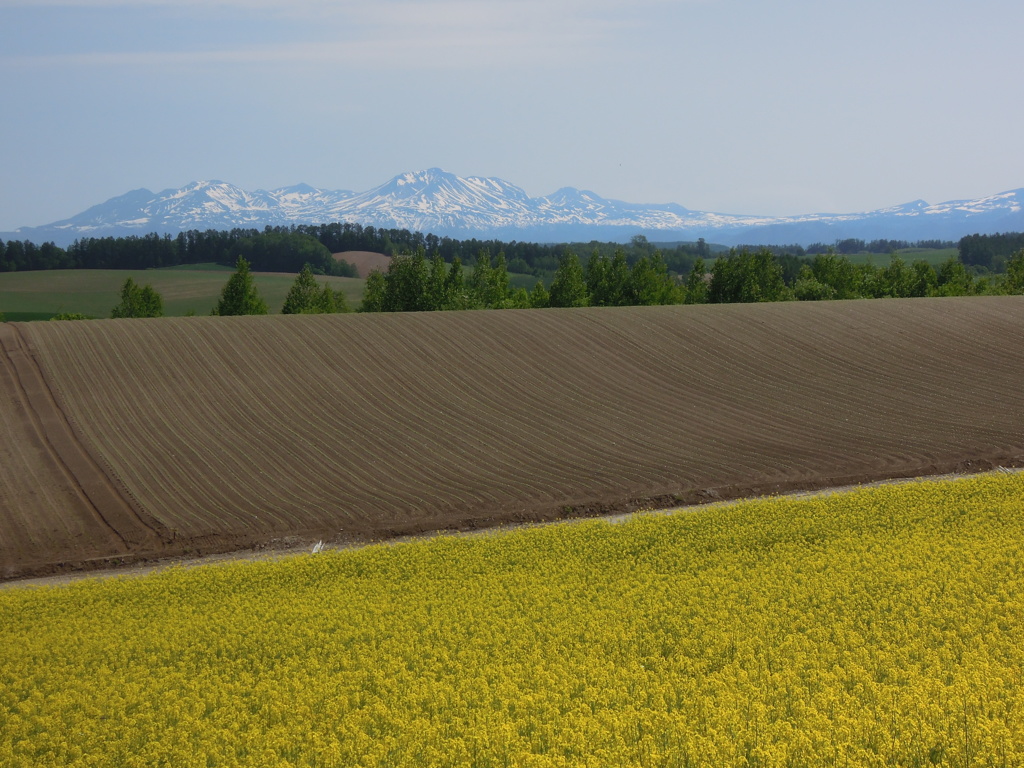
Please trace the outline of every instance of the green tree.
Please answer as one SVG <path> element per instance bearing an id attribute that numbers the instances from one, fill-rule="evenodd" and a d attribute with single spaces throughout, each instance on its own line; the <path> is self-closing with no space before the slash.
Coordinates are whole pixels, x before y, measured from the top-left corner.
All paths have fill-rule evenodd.
<path id="1" fill-rule="evenodd" d="M 430 262 L 430 269 L 426 285 L 427 299 L 427 310 L 441 310 L 448 309 L 451 303 L 448 293 L 448 268 L 442 257 L 435 253 Z"/>
<path id="2" fill-rule="evenodd" d="M 617 248 L 611 260 L 605 255 L 595 249 L 588 261 L 585 274 L 590 306 L 622 306 L 631 303 L 630 271 L 626 259 L 626 254 L 621 248 Z"/>
<path id="3" fill-rule="evenodd" d="M 267 305 L 260 295 L 252 277 L 249 263 L 243 256 L 239 256 L 236 263 L 236 271 L 229 279 L 223 288 L 218 303 L 210 314 L 224 316 L 249 315 L 262 315 L 268 313 Z"/>
<path id="4" fill-rule="evenodd" d="M 317 313 L 323 314 L 346 313 L 350 311 L 347 300 L 343 291 L 332 289 L 330 285 L 325 282 L 317 298 Z"/>
<path id="5" fill-rule="evenodd" d="M 795 298 L 800 301 L 817 301 L 834 299 L 837 291 L 831 286 L 821 282 L 815 276 L 812 267 L 805 264 L 801 269 L 793 287 Z"/>
<path id="6" fill-rule="evenodd" d="M 971 295 L 975 292 L 974 277 L 957 257 L 951 257 L 941 264 L 937 275 L 937 284 L 933 294 L 941 296 L 962 296 Z"/>
<path id="7" fill-rule="evenodd" d="M 237 241 L 231 251 L 231 257 L 244 256 L 252 268 L 262 271 L 296 272 L 305 264 L 309 264 L 315 273 L 352 276 L 353 269 L 347 263 L 336 260 L 328 249 L 313 236 L 296 232 L 267 231 Z"/>
<path id="8" fill-rule="evenodd" d="M 360 308 L 360 312 L 380 312 L 384 311 L 384 297 L 386 286 L 384 274 L 378 270 L 373 270 L 368 275 L 366 281 L 363 298 Z"/>
<path id="9" fill-rule="evenodd" d="M 550 306 L 550 297 L 548 292 L 544 285 L 543 281 L 538 280 L 529 295 L 529 306 L 532 308 L 546 308 Z"/>
<path id="10" fill-rule="evenodd" d="M 856 298 L 883 298 L 889 295 L 889 286 L 885 276 L 885 271 L 870 263 L 853 265 L 855 290 Z"/>
<path id="11" fill-rule="evenodd" d="M 317 284 L 310 265 L 306 264 L 297 276 L 287 295 L 281 311 L 282 314 L 327 314 L 347 311 L 347 304 L 343 294 L 339 291 L 334 291 L 326 281 L 322 286 Z"/>
<path id="12" fill-rule="evenodd" d="M 419 248 L 413 255 L 400 255 L 392 258 L 385 276 L 385 287 L 383 303 L 383 311 L 390 312 L 413 311 L 423 311 L 429 309 L 427 292 L 428 270 L 423 249 Z"/>
<path id="13" fill-rule="evenodd" d="M 455 310 L 467 309 L 470 305 L 470 300 L 468 296 L 464 273 L 461 260 L 456 256 L 453 260 L 445 280 L 444 292 L 445 304 L 440 308 Z"/>
<path id="14" fill-rule="evenodd" d="M 915 277 L 913 272 L 899 255 L 892 253 L 889 266 L 881 270 L 881 280 L 886 296 L 897 298 L 906 298 L 914 295 Z"/>
<path id="15" fill-rule="evenodd" d="M 1013 254 L 1006 262 L 1006 277 L 1004 285 L 1006 289 L 1009 293 L 1018 294 L 1024 293 L 1024 248 Z"/>
<path id="16" fill-rule="evenodd" d="M 655 250 L 650 256 L 641 257 L 634 265 L 629 275 L 628 296 L 630 305 L 647 306 L 676 303 L 682 298 L 675 282 L 668 272 L 667 266 L 659 252 Z"/>
<path id="17" fill-rule="evenodd" d="M 743 303 L 779 301 L 791 297 L 783 278 L 783 270 L 769 250 L 763 248 L 753 252 L 744 250 L 738 253 L 733 253 L 728 257 L 718 257 L 712 269 L 712 278 L 709 290 L 709 302 L 714 303 Z"/>
<path id="18" fill-rule="evenodd" d="M 510 292 L 508 296 L 503 303 L 501 308 L 512 309 L 525 309 L 530 308 L 531 304 L 529 292 L 522 286 Z"/>
<path id="19" fill-rule="evenodd" d="M 66 312 L 57 314 L 50 318 L 50 320 L 58 321 L 71 320 L 87 320 L 91 318 L 81 313 L 70 313 Z"/>
<path id="20" fill-rule="evenodd" d="M 485 308 L 502 308 L 509 307 L 515 302 L 511 301 L 510 282 L 505 253 L 503 251 L 498 254 L 486 280 Z"/>
<path id="21" fill-rule="evenodd" d="M 832 289 L 833 294 L 830 298 L 841 299 L 848 299 L 859 298 L 857 272 L 853 265 L 846 257 L 838 255 L 833 250 L 815 256 L 811 263 L 811 278 L 801 275 L 798 279 L 808 279 L 812 278 L 818 283 Z"/>
<path id="22" fill-rule="evenodd" d="M 287 295 L 281 311 L 282 314 L 298 314 L 315 312 L 320 300 L 320 289 L 313 275 L 310 265 L 306 263 L 298 274 Z"/>
<path id="23" fill-rule="evenodd" d="M 707 304 L 709 299 L 708 296 L 709 289 L 706 269 L 703 257 L 697 257 L 694 262 L 687 279 L 685 289 L 686 289 L 685 304 Z"/>
<path id="24" fill-rule="evenodd" d="M 132 318 L 159 317 L 163 315 L 163 305 L 161 296 L 148 284 L 141 287 L 136 284 L 132 278 L 127 278 L 122 287 L 121 294 L 121 302 L 111 311 L 111 318 Z"/>
<path id="25" fill-rule="evenodd" d="M 466 286 L 471 308 L 485 308 L 489 306 L 488 302 L 490 290 L 492 268 L 490 251 L 484 247 L 478 251 L 473 269 L 466 281 Z"/>
<path id="26" fill-rule="evenodd" d="M 914 297 L 923 297 L 933 295 L 937 287 L 937 274 L 933 266 L 925 260 L 916 260 L 911 264 L 912 280 L 911 291 L 910 295 Z"/>
<path id="27" fill-rule="evenodd" d="M 609 290 L 608 285 L 608 274 L 610 263 L 607 257 L 595 249 L 588 260 L 585 270 L 585 279 L 589 296 L 589 303 L 593 306 L 607 306 Z"/>
<path id="28" fill-rule="evenodd" d="M 581 263 L 575 253 L 569 252 L 562 256 L 553 280 L 549 294 L 550 307 L 582 307 L 587 306 L 589 297 Z"/>

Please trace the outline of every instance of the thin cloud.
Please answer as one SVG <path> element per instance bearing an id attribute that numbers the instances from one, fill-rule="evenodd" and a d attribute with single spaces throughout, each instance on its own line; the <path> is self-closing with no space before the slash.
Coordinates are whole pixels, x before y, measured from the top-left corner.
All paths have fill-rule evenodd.
<path id="1" fill-rule="evenodd" d="M 249 20 L 254 9 L 280 10 L 292 16 L 324 11 L 317 25 L 309 29 L 309 39 L 275 42 L 271 33 L 267 42 L 235 45 L 224 49 L 198 49 L 184 41 L 160 49 L 134 50 L 93 50 L 0 56 L 0 61 L 19 67 L 104 66 L 170 67 L 246 64 L 324 64 L 371 65 L 376 69 L 413 65 L 419 68 L 450 68 L 471 65 L 487 69 L 500 68 L 510 62 L 549 65 L 610 41 L 631 22 L 608 18 L 608 10 L 625 4 L 607 1 L 594 3 L 493 0 L 486 2 L 463 0 L 364 2 L 332 2 L 328 5 L 320 0 L 305 0 L 285 6 L 269 0 L 253 3 L 244 3 Z M 56 0 L 64 6 L 110 7 L 121 0 Z M 212 6 L 205 2 L 186 12 L 201 18 Z M 222 7 L 236 6 L 235 0 L 219 0 Z M 164 5 L 157 0 L 151 0 L 150 5 Z"/>

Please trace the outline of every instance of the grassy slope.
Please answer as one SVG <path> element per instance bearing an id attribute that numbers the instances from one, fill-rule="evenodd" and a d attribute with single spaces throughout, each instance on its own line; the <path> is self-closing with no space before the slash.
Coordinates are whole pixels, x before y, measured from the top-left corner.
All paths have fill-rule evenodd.
<path id="1" fill-rule="evenodd" d="M 64 312 L 80 313 L 95 317 L 109 317 L 112 308 L 118 304 L 121 285 L 129 277 L 141 284 L 150 284 L 163 296 L 165 315 L 182 316 L 191 311 L 198 315 L 209 314 L 232 270 L 214 265 L 194 265 L 192 269 L 178 268 L 150 270 L 67 270 L 21 272 L 0 274 L 0 310 L 8 320 L 45 319 L 54 314 Z M 294 278 L 293 274 L 255 273 L 256 283 L 272 312 L 279 312 Z M 333 277 L 319 277 L 344 291 L 350 305 L 355 308 L 362 299 L 364 280 Z"/>
<path id="2" fill-rule="evenodd" d="M 939 249 L 925 249 L 911 248 L 898 251 L 898 255 L 908 264 L 921 260 L 925 261 L 937 268 L 950 258 L 958 258 L 958 252 L 957 248 Z M 851 254 L 845 257 L 855 264 L 870 263 L 878 267 L 885 267 L 890 264 L 891 256 L 887 254 L 865 253 Z"/>

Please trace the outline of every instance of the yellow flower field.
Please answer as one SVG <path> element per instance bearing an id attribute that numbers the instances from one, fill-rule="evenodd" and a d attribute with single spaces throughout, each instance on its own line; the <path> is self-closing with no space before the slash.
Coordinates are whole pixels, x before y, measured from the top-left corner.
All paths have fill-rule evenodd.
<path id="1" fill-rule="evenodd" d="M 172 569 L 145 577 L 82 581 L 66 586 L 0 591 L 0 766 L 65 766 L 1014 766 L 1024 762 L 1024 476 L 998 474 L 948 482 L 922 482 L 815 498 L 755 501 L 615 523 L 589 521 L 472 538 L 450 538 L 250 563 Z"/>

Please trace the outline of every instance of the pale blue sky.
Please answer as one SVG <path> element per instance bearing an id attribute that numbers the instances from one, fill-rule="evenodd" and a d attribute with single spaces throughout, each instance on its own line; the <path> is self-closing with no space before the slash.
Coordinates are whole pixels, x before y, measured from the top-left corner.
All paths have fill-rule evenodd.
<path id="1" fill-rule="evenodd" d="M 756 214 L 860 211 L 923 198 L 932 203 L 1024 187 L 1024 2 L 1012 0 L 450 0 L 0 0 L 0 230 L 50 223 L 134 188 L 163 189 L 214 177 L 253 190 L 303 182 L 329 189 L 367 190 L 399 173 L 437 166 L 461 175 L 498 176 L 537 196 L 571 185 L 630 202 L 676 202 L 693 209 Z"/>

